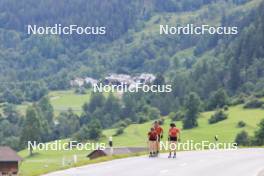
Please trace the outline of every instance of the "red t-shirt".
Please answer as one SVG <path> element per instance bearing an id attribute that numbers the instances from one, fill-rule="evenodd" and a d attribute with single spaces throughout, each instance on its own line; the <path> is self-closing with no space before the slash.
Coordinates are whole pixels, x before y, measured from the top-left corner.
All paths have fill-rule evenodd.
<path id="1" fill-rule="evenodd" d="M 162 134 L 163 130 L 164 129 L 160 126 L 159 126 L 155 128 L 155 130 L 158 136 L 159 135 L 160 136 Z"/>
<path id="2" fill-rule="evenodd" d="M 156 140 L 157 138 L 157 132 L 156 131 L 152 131 L 148 133 L 149 139 L 150 140 Z"/>
<path id="3" fill-rule="evenodd" d="M 180 129 L 179 129 L 175 127 L 171 128 L 169 130 L 169 136 L 172 137 L 178 137 L 176 136 L 180 133 Z"/>

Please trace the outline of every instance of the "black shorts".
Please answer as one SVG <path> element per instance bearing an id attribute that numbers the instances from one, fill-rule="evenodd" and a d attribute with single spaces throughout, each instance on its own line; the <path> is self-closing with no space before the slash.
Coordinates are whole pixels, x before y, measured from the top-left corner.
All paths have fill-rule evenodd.
<path id="1" fill-rule="evenodd" d="M 149 141 L 157 141 L 157 139 L 154 139 L 150 138 Z"/>
<path id="2" fill-rule="evenodd" d="M 169 140 L 170 141 L 177 141 L 177 137 L 171 137 L 170 135 Z"/>

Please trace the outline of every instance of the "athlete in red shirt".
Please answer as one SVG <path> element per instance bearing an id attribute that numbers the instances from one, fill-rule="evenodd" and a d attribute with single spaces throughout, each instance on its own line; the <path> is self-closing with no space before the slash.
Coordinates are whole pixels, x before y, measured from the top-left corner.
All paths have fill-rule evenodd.
<path id="1" fill-rule="evenodd" d="M 158 137 L 157 133 L 154 128 L 151 128 L 149 132 L 148 131 L 148 136 L 149 146 L 150 156 L 149 154 L 150 157 L 155 156 L 155 153 L 157 149 L 156 150 L 156 145 Z"/>
<path id="2" fill-rule="evenodd" d="M 169 158 L 171 158 L 172 148 L 171 150 L 172 146 L 172 144 L 174 144 L 176 145 L 172 147 L 175 147 L 175 149 L 173 151 L 174 153 L 173 158 L 176 158 L 176 149 L 177 141 L 179 140 L 180 136 L 180 130 L 178 127 L 177 129 L 175 123 L 172 123 L 170 124 L 169 135 L 170 149 Z"/>
<path id="3" fill-rule="evenodd" d="M 161 127 L 159 122 L 157 121 L 155 121 L 154 124 L 154 128 L 157 133 L 158 136 L 156 150 L 157 148 L 156 154 L 158 154 L 160 149 L 160 141 L 163 137 L 163 128 Z"/>

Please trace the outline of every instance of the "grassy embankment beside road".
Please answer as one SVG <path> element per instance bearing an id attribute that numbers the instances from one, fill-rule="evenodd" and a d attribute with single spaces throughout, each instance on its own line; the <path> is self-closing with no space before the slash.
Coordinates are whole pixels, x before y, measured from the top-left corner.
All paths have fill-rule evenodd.
<path id="1" fill-rule="evenodd" d="M 183 130 L 181 140 L 183 142 L 187 140 L 192 140 L 196 142 L 199 142 L 203 140 L 214 141 L 214 136 L 218 134 L 219 142 L 233 142 L 236 134 L 242 130 L 246 130 L 251 136 L 255 131 L 260 120 L 264 118 L 264 109 L 244 109 L 242 105 L 230 107 L 226 112 L 228 115 L 228 119 L 217 123 L 209 125 L 208 120 L 215 111 L 205 112 L 201 113 L 199 119 L 198 118 L 199 127 L 193 129 L 187 130 Z M 86 156 L 90 151 L 79 151 L 75 150 L 71 151 L 43 151 L 39 152 L 31 158 L 27 157 L 28 152 L 24 150 L 19 153 L 24 159 L 24 160 L 21 166 L 21 174 L 24 176 L 32 176 L 37 175 L 48 172 L 63 169 L 69 167 L 77 166 L 81 165 L 113 159 L 108 157 L 99 159 L 94 161 L 90 161 Z M 152 122 L 148 122 L 143 124 L 133 124 L 124 129 L 124 133 L 119 136 L 113 138 L 115 146 L 147 146 L 147 140 L 146 135 L 150 127 Z M 76 165 L 70 164 L 62 168 L 62 161 L 65 157 L 65 163 L 72 162 L 73 155 L 77 155 L 78 161 Z M 116 129 L 108 129 L 103 132 L 106 137 L 110 136 L 115 135 Z M 169 124 L 171 121 L 170 119 L 166 119 L 163 128 L 167 134 Z M 242 128 L 237 128 L 237 123 L 242 120 L 246 123 L 246 126 Z M 183 123 L 177 122 L 177 126 L 181 128 Z M 107 137 L 98 142 L 107 142 Z M 167 135 L 164 136 L 164 141 L 167 139 Z M 122 157 L 128 157 L 126 156 L 119 156 Z"/>

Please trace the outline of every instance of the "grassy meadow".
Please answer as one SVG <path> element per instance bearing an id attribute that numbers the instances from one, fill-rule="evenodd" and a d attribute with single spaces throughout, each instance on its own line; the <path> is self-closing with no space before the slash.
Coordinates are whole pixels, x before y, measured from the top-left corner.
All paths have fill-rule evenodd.
<path id="1" fill-rule="evenodd" d="M 85 102 L 89 102 L 91 94 L 91 90 L 87 90 L 85 94 L 76 94 L 74 90 L 67 90 L 63 91 L 51 91 L 48 95 L 48 96 L 50 99 L 50 101 L 54 109 L 55 116 L 57 116 L 60 112 L 67 111 L 70 107 L 73 111 L 73 112 L 79 115 L 80 115 L 82 111 L 82 107 Z M 20 105 L 18 105 L 16 106 L 18 111 L 23 114 L 25 114 L 26 108 L 31 104 L 27 102 L 25 102 Z"/>
<path id="2" fill-rule="evenodd" d="M 256 129 L 257 125 L 260 121 L 260 120 L 264 118 L 264 110 L 260 109 L 244 109 L 242 105 L 238 105 L 230 108 L 226 112 L 228 115 L 228 119 L 224 120 L 215 124 L 208 124 L 208 120 L 215 111 L 205 112 L 200 114 L 198 121 L 199 125 L 197 128 L 186 130 L 182 130 L 181 141 L 192 140 L 196 142 L 199 142 L 203 140 L 207 140 L 213 142 L 214 140 L 214 136 L 218 134 L 219 142 L 233 142 L 235 138 L 236 134 L 243 130 L 247 131 L 251 136 Z M 128 145 L 135 146 L 142 146 L 146 145 L 146 135 L 150 127 L 152 122 L 141 124 L 133 124 L 127 127 L 122 135 L 114 137 L 115 144 L 119 146 L 124 146 Z M 165 133 L 164 139 L 167 139 L 167 133 L 171 119 L 166 119 L 163 126 Z M 116 129 L 112 129 L 108 130 L 105 130 L 104 133 L 107 137 L 108 136 L 115 134 Z M 237 123 L 241 120 L 245 122 L 246 126 L 242 128 L 237 128 Z M 182 128 L 182 122 L 176 122 L 177 127 Z"/>
<path id="3" fill-rule="evenodd" d="M 213 113 L 213 111 L 201 113 L 199 119 L 198 118 L 199 127 L 193 129 L 187 130 L 182 131 L 181 141 L 191 140 L 198 142 L 203 140 L 214 141 L 214 136 L 218 135 L 220 142 L 233 142 L 236 134 L 242 130 L 246 130 L 251 136 L 256 129 L 257 125 L 264 116 L 264 109 L 243 109 L 243 105 L 237 105 L 239 106 L 230 107 L 228 111 L 225 112 L 228 114 L 228 119 L 217 123 L 209 125 L 208 120 Z M 24 159 L 24 160 L 21 166 L 21 176 L 33 176 L 52 171 L 80 165 L 103 161 L 111 159 L 115 158 L 102 158 L 95 160 L 90 160 L 85 156 L 91 151 L 79 151 L 75 150 L 69 151 L 40 151 L 32 157 L 28 157 L 28 151 L 24 150 L 19 153 Z M 124 129 L 124 133 L 118 136 L 113 136 L 113 141 L 115 146 L 147 146 L 147 140 L 146 135 L 152 123 L 153 122 L 148 122 L 141 124 L 133 124 Z M 107 142 L 107 137 L 114 135 L 117 129 L 109 129 L 102 132 L 105 136 L 100 142 Z M 167 134 L 169 124 L 171 120 L 166 118 L 163 127 Z M 246 126 L 242 128 L 238 128 L 237 123 L 242 119 L 246 124 Z M 75 164 L 72 163 L 74 154 L 78 156 L 78 162 Z M 180 122 L 176 122 L 177 126 L 181 128 L 183 124 Z M 163 140 L 165 141 L 168 138 L 166 133 Z M 63 158 L 65 158 L 65 166 L 62 165 Z M 64 142 L 68 142 L 65 139 Z"/>
<path id="4" fill-rule="evenodd" d="M 86 94 L 77 94 L 73 91 L 75 90 L 69 90 L 67 91 L 53 91 L 49 93 L 50 100 L 52 105 L 54 108 L 55 114 L 57 114 L 62 111 L 67 111 L 70 107 L 76 114 L 80 115 L 82 111 L 82 107 L 85 102 L 89 102 L 90 97 L 91 95 L 91 91 L 86 91 Z"/>

